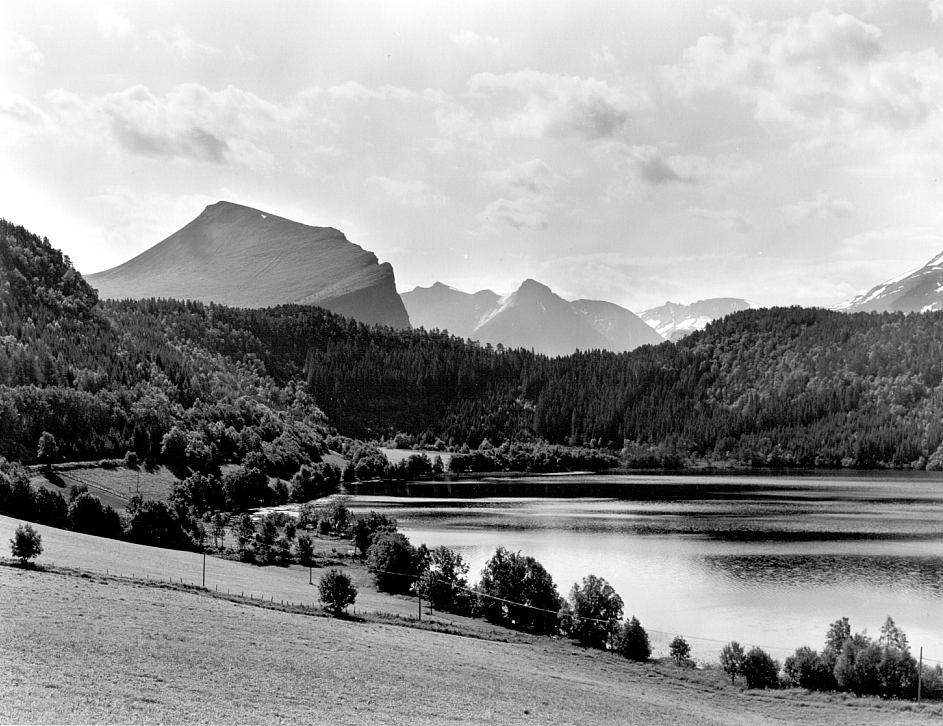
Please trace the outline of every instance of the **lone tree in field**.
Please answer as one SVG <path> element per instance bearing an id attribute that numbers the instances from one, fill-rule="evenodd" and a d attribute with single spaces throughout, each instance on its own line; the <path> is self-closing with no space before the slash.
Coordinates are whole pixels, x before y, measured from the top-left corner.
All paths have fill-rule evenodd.
<path id="1" fill-rule="evenodd" d="M 319 585 L 320 595 L 320 602 L 336 616 L 340 615 L 342 611 L 355 602 L 357 591 L 349 576 L 340 570 L 332 569 L 320 579 Z"/>
<path id="2" fill-rule="evenodd" d="M 39 555 L 43 551 L 41 535 L 29 524 L 21 525 L 20 524 L 15 531 L 14 538 L 10 540 L 12 557 L 19 558 L 21 567 L 27 567 L 32 559 Z"/>
<path id="3" fill-rule="evenodd" d="M 617 638 L 616 649 L 620 654 L 629 659 L 639 661 L 645 661 L 651 656 L 651 647 L 647 633 L 636 617 L 632 616 L 623 626 Z"/>
<path id="4" fill-rule="evenodd" d="M 669 647 L 669 651 L 670 655 L 677 665 L 684 666 L 690 662 L 690 654 L 691 650 L 690 646 L 684 638 L 679 635 L 672 640 Z"/>
<path id="5" fill-rule="evenodd" d="M 742 666 L 742 673 L 746 681 L 747 689 L 757 689 L 778 688 L 778 681 L 779 663 L 772 658 L 767 652 L 758 647 L 754 647 L 746 654 Z"/>
<path id="6" fill-rule="evenodd" d="M 58 460 L 59 456 L 59 448 L 55 436 L 47 431 L 43 431 L 39 439 L 37 453 L 37 459 L 48 471 L 52 464 Z"/>
<path id="7" fill-rule="evenodd" d="M 581 585 L 574 584 L 569 594 L 570 616 L 571 620 L 570 633 L 582 646 L 601 649 L 605 649 L 620 625 L 623 614 L 623 601 L 607 581 L 594 575 L 584 577 Z"/>
<path id="8" fill-rule="evenodd" d="M 745 655 L 743 647 L 736 641 L 732 641 L 723 647 L 720 657 L 720 661 L 723 669 L 731 679 L 731 684 L 733 685 L 737 676 L 742 674 Z"/>

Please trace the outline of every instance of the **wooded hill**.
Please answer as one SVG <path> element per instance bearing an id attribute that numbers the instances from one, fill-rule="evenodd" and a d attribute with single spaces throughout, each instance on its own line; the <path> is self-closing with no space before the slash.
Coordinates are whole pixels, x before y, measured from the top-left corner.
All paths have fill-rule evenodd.
<path id="1" fill-rule="evenodd" d="M 758 465 L 939 467 L 943 461 L 943 314 L 846 314 L 814 309 L 787 308 L 743 311 L 673 344 L 647 346 L 622 355 L 592 350 L 554 359 L 521 350 L 493 350 L 439 333 L 366 326 L 310 306 L 285 306 L 256 311 L 165 300 L 103 303 L 57 249 L 21 227 L 0 221 L 0 455 L 32 461 L 41 432 L 54 433 L 67 459 L 117 456 L 132 448 L 146 458 L 175 424 L 201 433 L 206 445 L 244 449 L 273 445 L 322 450 L 327 421 L 343 434 L 369 439 L 404 432 L 419 443 L 476 447 L 485 439 L 495 446 L 512 439 L 623 449 L 631 463 L 659 465 L 692 456 Z"/>

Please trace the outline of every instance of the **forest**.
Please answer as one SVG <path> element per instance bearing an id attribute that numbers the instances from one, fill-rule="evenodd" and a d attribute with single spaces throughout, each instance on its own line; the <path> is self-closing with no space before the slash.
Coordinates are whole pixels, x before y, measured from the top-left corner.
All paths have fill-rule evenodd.
<path id="1" fill-rule="evenodd" d="M 364 440 L 401 439 L 420 447 L 455 450 L 466 470 L 478 470 L 472 451 L 498 451 L 510 444 L 579 447 L 628 466 L 678 466 L 693 460 L 754 466 L 942 468 L 943 459 L 943 314 L 841 313 L 819 309 L 779 308 L 738 312 L 682 340 L 620 354 L 592 350 L 554 359 L 524 350 L 495 349 L 437 331 L 401 331 L 364 325 L 311 306 L 288 306 L 251 310 L 173 300 L 103 301 L 50 242 L 13 223 L 0 220 L 0 456 L 33 463 L 44 431 L 55 437 L 59 459 L 82 460 L 123 456 L 131 450 L 144 461 L 158 458 L 165 435 L 177 428 L 182 452 L 240 462 L 249 451 L 264 454 L 272 472 L 287 476 L 327 452 L 326 437 L 338 434 Z"/>

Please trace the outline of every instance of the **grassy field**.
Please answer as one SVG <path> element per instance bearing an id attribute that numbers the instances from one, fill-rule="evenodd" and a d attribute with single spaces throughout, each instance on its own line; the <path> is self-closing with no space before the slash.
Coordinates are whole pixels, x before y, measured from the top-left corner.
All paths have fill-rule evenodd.
<path id="1" fill-rule="evenodd" d="M 375 619 L 360 622 L 302 615 L 219 598 L 213 592 L 180 590 L 164 583 L 76 571 L 33 571 L 0 565 L 0 722 L 144 723 L 276 722 L 407 724 L 565 724 L 579 722 L 625 724 L 906 724 L 939 723 L 943 709 L 833 696 L 809 696 L 799 691 L 745 692 L 727 685 L 719 675 L 660 663 L 636 664 L 606 653 L 583 650 L 566 641 L 518 636 L 501 643 L 498 630 L 469 637 L 427 631 Z M 201 557 L 40 528 L 46 550 L 39 560 L 89 569 L 149 570 L 151 575 L 187 570 L 184 580 L 198 579 Z M 261 591 L 281 581 L 285 591 L 315 599 L 303 569 L 272 570 L 208 559 L 207 573 Z M 364 582 L 357 601 L 382 610 L 402 605 L 404 618 L 415 603 L 377 594 Z M 16 522 L 0 517 L 0 537 L 6 541 Z"/>
<path id="2" fill-rule="evenodd" d="M 91 467 L 58 469 L 48 474 L 40 472 L 34 473 L 30 480 L 33 487 L 43 486 L 67 497 L 69 486 L 84 485 L 106 505 L 123 512 L 131 496 L 138 493 L 144 498 L 166 501 L 177 479 L 166 467 L 160 467 L 150 470 L 141 467 L 136 471 L 123 466 L 113 468 Z"/>

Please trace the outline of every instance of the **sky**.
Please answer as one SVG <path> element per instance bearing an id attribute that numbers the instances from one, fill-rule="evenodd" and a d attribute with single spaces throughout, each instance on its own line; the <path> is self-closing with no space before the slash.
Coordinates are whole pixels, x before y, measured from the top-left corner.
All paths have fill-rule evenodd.
<path id="1" fill-rule="evenodd" d="M 308 224 L 334 227 L 393 266 L 400 292 L 441 281 L 468 292 L 488 288 L 504 294 L 533 277 L 567 298 L 608 299 L 638 312 L 669 300 L 685 303 L 716 296 L 744 297 L 753 305 L 834 305 L 943 252 L 943 0 L 749 1 L 723 3 L 715 0 L 450 2 L 290 2 L 56 2 L 0 3 L 0 215 L 50 239 L 86 274 L 119 264 L 169 236 L 217 200 L 229 200 Z"/>

